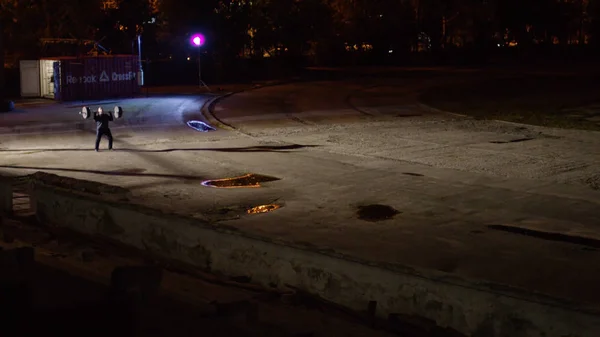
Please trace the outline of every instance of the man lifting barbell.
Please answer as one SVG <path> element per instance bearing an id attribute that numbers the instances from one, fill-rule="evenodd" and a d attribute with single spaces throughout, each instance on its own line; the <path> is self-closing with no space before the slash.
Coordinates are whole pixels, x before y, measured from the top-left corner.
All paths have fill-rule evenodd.
<path id="1" fill-rule="evenodd" d="M 104 113 L 102 107 L 99 107 L 97 111 L 94 116 L 94 120 L 96 121 L 96 132 L 95 151 L 98 152 L 99 150 L 99 146 L 102 136 L 106 136 L 108 140 L 108 149 L 111 150 L 113 149 L 113 139 L 111 131 L 109 127 L 109 122 L 114 120 L 112 113 L 108 112 L 109 113 Z"/>

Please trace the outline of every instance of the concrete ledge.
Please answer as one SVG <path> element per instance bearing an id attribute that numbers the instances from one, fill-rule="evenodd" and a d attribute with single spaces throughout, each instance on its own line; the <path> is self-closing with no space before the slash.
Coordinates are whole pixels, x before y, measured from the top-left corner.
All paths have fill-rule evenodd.
<path id="1" fill-rule="evenodd" d="M 42 184 L 33 184 L 32 198 L 36 204 L 36 215 L 44 223 L 67 228 L 84 234 L 106 238 L 150 252 L 158 256 L 179 261 L 212 272 L 232 276 L 247 276 L 254 283 L 269 287 L 283 288 L 292 286 L 357 311 L 366 311 L 370 301 L 377 301 L 377 315 L 384 318 L 391 314 L 423 317 L 436 322 L 439 326 L 452 328 L 466 335 L 480 337 L 538 337 L 600 337 L 600 313 L 590 308 L 583 308 L 574 304 L 504 286 L 466 280 L 447 274 L 398 266 L 380 266 L 332 252 L 275 241 L 246 234 L 199 220 L 163 213 L 139 206 Z"/>
<path id="2" fill-rule="evenodd" d="M 81 192 L 87 195 L 97 195 L 102 196 L 105 198 L 115 198 L 125 200 L 129 198 L 130 192 L 128 189 L 117 186 L 109 185 L 101 183 L 62 176 L 45 172 L 38 171 L 28 177 L 31 183 L 37 185 L 44 185 L 74 192 Z"/>

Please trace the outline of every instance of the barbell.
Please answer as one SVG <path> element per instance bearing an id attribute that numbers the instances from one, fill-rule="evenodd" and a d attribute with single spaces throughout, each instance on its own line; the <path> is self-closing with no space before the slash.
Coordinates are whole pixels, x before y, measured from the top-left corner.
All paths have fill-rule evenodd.
<path id="1" fill-rule="evenodd" d="M 82 118 L 86 120 L 90 118 L 92 114 L 90 108 L 86 106 L 85 105 L 79 113 L 82 117 Z M 115 106 L 113 111 L 115 111 L 113 115 L 115 119 L 119 119 L 123 117 L 123 111 L 122 107 L 118 106 Z"/>

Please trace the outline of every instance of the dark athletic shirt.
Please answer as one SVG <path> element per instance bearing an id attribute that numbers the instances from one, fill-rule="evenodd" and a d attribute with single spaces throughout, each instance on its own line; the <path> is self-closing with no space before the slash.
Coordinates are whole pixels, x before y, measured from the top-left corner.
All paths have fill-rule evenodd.
<path id="1" fill-rule="evenodd" d="M 97 130 L 105 130 L 109 129 L 109 121 L 113 121 L 113 117 L 111 113 L 109 112 L 110 113 L 105 113 L 101 115 L 97 114 L 95 114 L 94 118 L 95 122 L 96 120 Z"/>

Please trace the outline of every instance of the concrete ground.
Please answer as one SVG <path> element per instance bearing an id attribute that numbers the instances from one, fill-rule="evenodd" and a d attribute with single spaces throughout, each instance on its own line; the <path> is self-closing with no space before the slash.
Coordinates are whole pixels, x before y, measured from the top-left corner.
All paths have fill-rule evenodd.
<path id="1" fill-rule="evenodd" d="M 32 128 L 17 134 L 6 128 L 0 138 L 3 153 L 0 162 L 3 173 L 26 174 L 41 170 L 130 188 L 134 202 L 150 204 L 165 210 L 194 215 L 245 231 L 334 251 L 382 265 L 407 265 L 417 268 L 434 269 L 474 279 L 518 287 L 595 306 L 600 300 L 597 282 L 600 277 L 599 183 L 600 133 L 555 129 L 463 118 L 427 108 L 416 101 L 418 91 L 434 82 L 456 80 L 452 75 L 296 83 L 263 88 L 230 96 L 215 104 L 207 121 L 219 130 L 199 133 L 183 124 L 187 119 L 200 119 L 199 107 L 209 96 L 142 99 L 122 102 L 128 118 L 115 124 L 116 151 L 94 153 L 91 121 L 78 130 L 76 114 L 70 127 L 51 132 Z M 280 178 L 256 188 L 219 189 L 201 185 L 204 180 L 240 176 L 248 172 Z M 361 207 L 376 204 L 390 206 L 399 212 L 386 220 L 368 221 L 358 218 Z M 247 208 L 274 203 L 284 207 L 265 214 L 247 214 Z M 72 112 L 56 111 L 53 118 L 71 118 Z M 27 116 L 43 116 L 47 110 L 31 110 Z"/>

